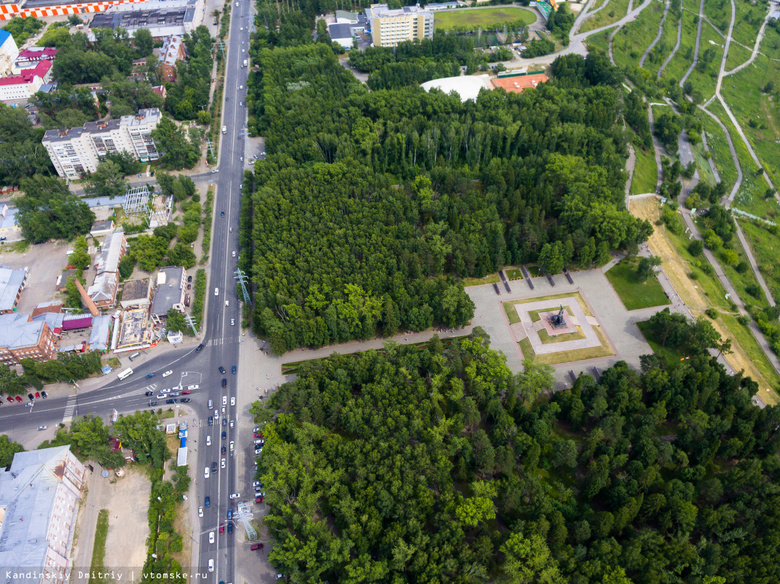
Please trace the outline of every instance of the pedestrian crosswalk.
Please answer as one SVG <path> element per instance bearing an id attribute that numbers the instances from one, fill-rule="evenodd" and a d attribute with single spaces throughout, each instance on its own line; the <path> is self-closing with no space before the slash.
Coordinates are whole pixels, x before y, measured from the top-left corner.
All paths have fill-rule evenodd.
<path id="1" fill-rule="evenodd" d="M 73 394 L 68 397 L 68 400 L 65 407 L 63 420 L 63 424 L 67 424 L 72 421 L 74 412 L 76 407 L 77 398 L 77 394 Z"/>

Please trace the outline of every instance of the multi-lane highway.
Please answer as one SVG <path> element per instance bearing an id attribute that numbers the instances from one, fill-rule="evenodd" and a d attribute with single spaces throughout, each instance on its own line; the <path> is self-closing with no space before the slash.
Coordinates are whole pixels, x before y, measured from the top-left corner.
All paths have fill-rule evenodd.
<path id="1" fill-rule="evenodd" d="M 203 572 L 208 572 L 209 561 L 213 559 L 214 571 L 207 576 L 210 582 L 235 582 L 235 548 L 233 543 L 239 523 L 233 533 L 219 534 L 219 524 L 228 524 L 227 509 L 244 500 L 253 501 L 249 484 L 237 486 L 236 456 L 251 443 L 251 428 L 239 429 L 237 407 L 231 405 L 231 398 L 237 398 L 237 375 L 232 373 L 233 366 L 238 366 L 241 315 L 234 277 L 238 252 L 238 238 L 240 191 L 244 170 L 248 165 L 245 160 L 246 89 L 248 70 L 241 65 L 248 56 L 251 3 L 244 0 L 234 3 L 231 13 L 230 37 L 224 46 L 227 52 L 222 122 L 227 132 L 221 135 L 219 173 L 213 175 L 217 187 L 207 297 L 207 307 L 202 350 L 198 351 L 192 346 L 155 355 L 153 349 L 133 363 L 134 374 L 123 381 L 115 379 L 96 391 L 75 390 L 68 396 L 37 400 L 32 408 L 11 405 L 0 409 L 0 432 L 10 433 L 21 427 L 33 429 L 41 425 L 52 427 L 77 415 L 94 413 L 106 417 L 114 408 L 120 413 L 147 409 L 150 398 L 144 393 L 180 385 L 196 384 L 200 387 L 189 396 L 192 400 L 187 406 L 193 409 L 200 421 L 196 427 L 190 429 L 190 443 L 197 439 L 198 451 L 190 450 L 189 466 L 195 485 L 195 506 L 203 506 L 206 495 L 210 498 L 210 505 L 194 527 L 192 537 L 199 540 L 199 556 L 197 563 Z M 211 427 L 207 425 L 209 398 L 220 416 Z M 221 448 L 226 446 L 226 467 L 221 469 Z M 241 499 L 229 500 L 230 493 L 242 493 Z M 235 425 L 222 425 L 222 418 L 235 421 Z M 235 441 L 235 452 L 230 453 L 230 441 Z M 217 465 L 217 473 L 210 472 L 214 461 Z M 210 531 L 214 531 L 214 543 L 209 542 Z M 165 407 L 165 401 L 160 398 L 158 407 Z M 205 468 L 209 466 L 209 478 L 205 478 Z M 205 446 L 209 435 L 212 446 Z M 219 367 L 225 367 L 225 374 L 220 373 Z M 223 413 L 223 395 L 226 399 Z"/>

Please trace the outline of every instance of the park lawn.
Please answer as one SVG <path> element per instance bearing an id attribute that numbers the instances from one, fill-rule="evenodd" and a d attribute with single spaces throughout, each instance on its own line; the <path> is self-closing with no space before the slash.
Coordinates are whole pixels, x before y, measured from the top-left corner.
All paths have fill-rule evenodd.
<path id="1" fill-rule="evenodd" d="M 658 29 L 664 10 L 664 4 L 655 1 L 641 13 L 641 18 L 625 25 L 613 38 L 613 52 L 616 65 L 622 69 L 629 67 L 635 68 L 639 66 L 639 62 L 643 53 L 656 37 Z M 650 55 L 645 63 L 646 69 L 650 59 Z"/>
<path id="2" fill-rule="evenodd" d="M 743 46 L 733 41 L 730 45 L 726 63 L 726 71 L 729 71 L 748 60 L 751 55 L 751 51 L 747 49 Z M 727 77 L 724 82 L 728 80 Z"/>
<path id="3" fill-rule="evenodd" d="M 544 364 L 551 365 L 586 360 L 614 355 L 612 348 L 601 330 L 601 327 L 595 326 L 593 329 L 602 345 L 587 348 L 546 354 L 536 355 L 532 348 L 531 343 L 527 337 L 518 343 L 524 357 L 529 359 L 536 364 Z"/>
<path id="4" fill-rule="evenodd" d="M 541 318 L 540 314 L 549 312 L 553 311 L 556 312 L 560 308 L 553 305 L 548 308 L 540 309 L 536 310 L 528 311 L 528 314 L 532 322 L 536 322 L 542 319 Z M 574 316 L 573 312 L 568 305 L 564 309 L 567 314 Z"/>
<path id="5" fill-rule="evenodd" d="M 729 147 L 727 139 L 725 134 L 721 128 L 711 117 L 704 113 L 697 111 L 697 117 L 702 122 L 705 133 L 706 131 L 707 144 L 709 148 L 722 182 L 724 182 L 727 188 L 727 194 L 731 191 L 738 175 Z"/>
<path id="6" fill-rule="evenodd" d="M 728 0 L 710 0 L 709 2 L 705 1 L 704 9 L 704 13 L 724 36 L 727 31 L 730 23 L 731 15 L 731 6 Z M 698 4 L 695 10 L 698 14 Z M 708 26 L 705 20 L 704 26 Z"/>
<path id="7" fill-rule="evenodd" d="M 694 155 L 697 170 L 698 170 L 700 182 L 704 182 L 712 188 L 716 183 L 715 178 L 707 158 L 708 153 L 702 142 L 692 145 L 692 151 Z"/>
<path id="8" fill-rule="evenodd" d="M 591 17 L 588 17 L 579 30 L 580 33 L 596 29 L 616 22 L 622 18 L 627 14 L 628 4 L 628 0 L 610 0 L 608 5 Z"/>
<path id="9" fill-rule="evenodd" d="M 766 4 L 758 2 L 754 3 L 739 0 L 736 4 L 736 17 L 732 35 L 735 40 L 747 46 L 752 47 L 755 43 L 760 28 L 766 15 Z"/>
<path id="10" fill-rule="evenodd" d="M 649 325 L 647 321 L 642 321 L 635 323 L 650 346 L 655 354 L 662 363 L 668 367 L 672 367 L 678 363 L 684 356 L 682 352 L 669 348 L 663 346 L 654 340 L 649 333 Z"/>
<path id="11" fill-rule="evenodd" d="M 759 55 L 753 63 L 732 76 L 725 78 L 722 85 L 722 94 L 742 127 L 763 165 L 768 171 L 774 183 L 778 180 L 780 164 L 780 130 L 780 113 L 777 108 L 778 96 L 763 92 L 763 88 L 770 82 L 774 85 L 775 94 L 780 87 L 780 62 L 768 59 L 765 55 Z M 773 45 L 763 42 L 762 49 L 766 50 Z M 780 43 L 780 38 L 773 30 L 773 34 Z"/>
<path id="12" fill-rule="evenodd" d="M 585 41 L 590 50 L 600 50 L 606 55 L 608 51 L 608 38 L 612 31 L 606 31 L 601 33 L 600 33 L 589 36 Z"/>
<path id="13" fill-rule="evenodd" d="M 675 47 L 677 39 L 677 33 L 680 14 L 673 9 L 673 6 L 670 6 L 669 12 L 663 26 L 661 38 L 649 55 L 645 63 L 645 68 L 653 73 L 654 77 L 657 77 L 657 73 L 663 63 Z"/>
<path id="14" fill-rule="evenodd" d="M 523 277 L 521 269 L 512 267 L 513 268 L 506 268 L 504 269 L 506 277 L 511 281 L 514 280 L 519 280 L 523 279 Z"/>
<path id="15" fill-rule="evenodd" d="M 666 305 L 670 303 L 660 283 L 654 275 L 648 278 L 645 282 L 641 282 L 636 275 L 636 268 L 639 262 L 638 258 L 625 258 L 605 273 L 605 274 L 628 311 L 649 307 Z"/>
<path id="16" fill-rule="evenodd" d="M 640 148 L 635 144 L 635 149 L 636 161 L 630 191 L 631 195 L 650 193 L 654 193 L 656 189 L 657 175 L 657 168 L 653 152 L 650 150 L 644 150 Z"/>
<path id="17" fill-rule="evenodd" d="M 475 286 L 500 282 L 500 276 L 496 273 L 492 273 L 482 278 L 475 278 L 471 277 L 463 278 L 462 282 L 465 287 Z"/>
<path id="18" fill-rule="evenodd" d="M 509 301 L 505 302 L 504 305 L 514 305 L 532 303 L 550 300 L 558 301 L 564 298 L 568 298 L 573 297 L 577 299 L 578 303 L 586 316 L 593 316 L 593 314 L 585 301 L 579 292 L 574 292 L 570 293 L 563 293 L 555 294 L 539 297 L 534 297 Z"/>
<path id="19" fill-rule="evenodd" d="M 694 88 L 701 96 L 703 101 L 708 100 L 714 93 L 723 52 L 724 39 L 712 26 L 705 22 L 702 27 L 699 61 L 688 78 Z M 710 62 L 706 62 L 707 55 L 711 56 Z"/>
<path id="20" fill-rule="evenodd" d="M 576 332 L 560 334 L 561 335 L 550 336 L 544 328 L 538 332 L 540 340 L 543 344 L 551 344 L 568 341 L 579 340 L 586 338 L 586 336 L 580 327 L 576 325 Z"/>
<path id="21" fill-rule="evenodd" d="M 688 10 L 684 10 L 682 15 L 683 21 L 683 27 L 680 46 L 677 52 L 663 72 L 662 79 L 680 81 L 692 63 L 697 30 L 696 15 Z M 698 1 L 695 9 L 698 12 Z M 673 43 L 676 43 L 676 36 Z"/>
<path id="22" fill-rule="evenodd" d="M 780 236 L 774 234 L 759 223 L 740 219 L 740 224 L 756 259 L 760 270 L 774 298 L 780 298 L 780 263 L 776 260 L 780 252 Z"/>
<path id="23" fill-rule="evenodd" d="M 526 25 L 534 23 L 536 19 L 536 14 L 529 9 L 517 7 L 499 7 L 501 8 L 456 9 L 456 10 L 436 12 L 434 16 L 435 29 L 445 31 L 452 28 L 471 29 L 490 29 L 494 27 L 501 28 L 503 24 L 521 21 Z"/>

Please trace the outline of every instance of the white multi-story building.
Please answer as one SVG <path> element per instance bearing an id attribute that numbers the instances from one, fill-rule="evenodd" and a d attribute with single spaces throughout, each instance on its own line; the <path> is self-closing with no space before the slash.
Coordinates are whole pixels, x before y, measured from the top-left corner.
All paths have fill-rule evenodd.
<path id="1" fill-rule="evenodd" d="M 142 162 L 158 159 L 159 155 L 150 133 L 157 127 L 161 117 L 159 108 L 141 109 L 135 116 L 124 116 L 117 120 L 90 122 L 79 128 L 51 130 L 46 132 L 42 141 L 59 176 L 71 179 L 77 179 L 88 173 L 96 172 L 98 163 L 109 153 L 130 152 Z"/>
<path id="2" fill-rule="evenodd" d="M 0 28 L 0 74 L 4 75 L 11 71 L 13 62 L 17 57 L 19 53 L 18 48 L 11 34 Z"/>
<path id="3" fill-rule="evenodd" d="M 86 470 L 66 445 L 15 454 L 9 469 L 0 469 L 0 564 L 7 575 L 7 581 L 46 584 L 60 584 L 68 581 L 69 559 L 77 513 L 86 477 Z"/>
<path id="4" fill-rule="evenodd" d="M 392 47 L 403 41 L 421 40 L 425 38 L 432 39 L 434 30 L 434 16 L 432 11 L 416 6 L 406 6 L 401 9 L 389 9 L 387 4 L 375 4 L 365 10 L 367 22 L 372 36 L 373 46 L 382 47 Z"/>
<path id="5" fill-rule="evenodd" d="M 51 72 L 52 62 L 48 60 L 42 60 L 35 67 L 23 70 L 20 74 L 2 77 L 0 77 L 0 100 L 8 105 L 22 105 L 46 83 L 51 80 Z"/>

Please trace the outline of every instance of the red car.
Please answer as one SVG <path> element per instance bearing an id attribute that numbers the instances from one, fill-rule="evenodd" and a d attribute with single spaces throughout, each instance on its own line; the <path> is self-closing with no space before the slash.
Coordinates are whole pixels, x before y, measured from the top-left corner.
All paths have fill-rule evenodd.
<path id="1" fill-rule="evenodd" d="M 39 392 L 35 392 L 35 398 L 39 399 L 40 398 L 40 394 Z"/>
<path id="2" fill-rule="evenodd" d="M 263 434 L 260 432 L 255 432 L 253 435 L 255 439 L 258 439 L 263 437 Z"/>
<path id="3" fill-rule="evenodd" d="M 219 527 L 219 533 L 224 535 L 225 525 L 223 522 Z"/>
<path id="4" fill-rule="evenodd" d="M 181 390 L 181 395 L 188 395 L 192 393 L 191 390 L 183 390 L 182 392 Z"/>
<path id="5" fill-rule="evenodd" d="M 23 400 L 22 400 L 21 396 L 16 396 L 15 398 L 18 403 L 22 403 Z"/>
<path id="6" fill-rule="evenodd" d="M 264 501 L 264 497 L 262 496 L 257 496 L 255 500 L 256 504 L 259 504 L 263 502 Z"/>
<path id="7" fill-rule="evenodd" d="M 259 544 L 255 544 L 251 545 L 250 549 L 253 551 L 263 549 L 264 545 L 265 544 L 260 543 Z"/>

